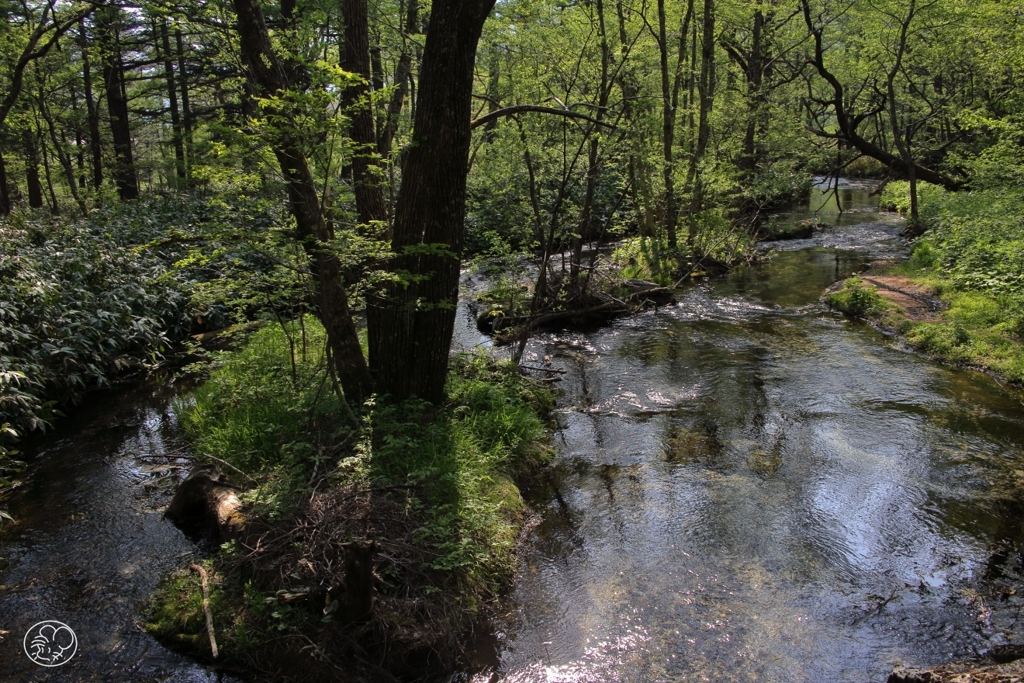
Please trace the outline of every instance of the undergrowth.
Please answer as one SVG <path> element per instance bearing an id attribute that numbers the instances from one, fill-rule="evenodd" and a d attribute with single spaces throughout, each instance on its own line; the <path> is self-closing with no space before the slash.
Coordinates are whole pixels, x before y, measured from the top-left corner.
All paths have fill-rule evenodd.
<path id="1" fill-rule="evenodd" d="M 221 353 L 207 383 L 176 408 L 196 450 L 227 462 L 255 482 L 241 497 L 249 504 L 250 522 L 244 536 L 224 546 L 210 567 L 216 577 L 214 606 L 221 651 L 228 662 L 271 678 L 270 663 L 286 661 L 295 678 L 342 681 L 360 675 L 384 681 L 452 666 L 462 638 L 512 580 L 517 542 L 527 511 L 515 482 L 534 473 L 549 458 L 544 415 L 554 405 L 550 390 L 522 376 L 516 367 L 482 355 L 453 357 L 445 404 L 437 407 L 418 401 L 395 403 L 376 398 L 349 416 L 324 373 L 322 327 L 310 317 L 303 321 L 261 328 L 240 351 Z M 166 580 L 155 598 L 148 628 L 167 641 L 208 656 L 196 575 L 183 570 Z M 346 606 L 354 597 L 347 588 L 346 559 L 353 543 L 374 543 L 375 606 L 369 619 L 347 619 Z"/>
<path id="2" fill-rule="evenodd" d="M 869 310 L 869 317 L 899 333 L 913 348 L 949 362 L 992 370 L 1013 382 L 1024 383 L 1024 214 L 1021 209 L 1024 194 L 1017 188 L 995 186 L 973 191 L 949 192 L 939 187 L 922 183 L 919 187 L 919 213 L 924 233 L 914 241 L 910 260 L 886 270 L 891 273 L 908 277 L 916 284 L 931 292 L 946 305 L 936 321 L 911 321 L 894 308 Z M 887 186 L 882 197 L 882 205 L 905 212 L 909 210 L 909 184 L 895 181 Z"/>

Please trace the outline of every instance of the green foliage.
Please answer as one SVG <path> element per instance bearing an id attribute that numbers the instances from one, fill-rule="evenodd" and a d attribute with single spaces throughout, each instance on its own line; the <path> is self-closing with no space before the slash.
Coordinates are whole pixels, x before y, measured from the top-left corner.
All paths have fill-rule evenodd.
<path id="1" fill-rule="evenodd" d="M 914 257 L 919 264 L 941 274 L 955 289 L 1018 297 L 1024 294 L 1024 213 L 1020 210 L 1024 202 L 1024 193 L 1016 188 L 1008 188 L 953 192 L 922 183 L 918 185 L 921 220 L 926 232 L 915 244 Z M 897 182 L 888 185 L 882 199 L 885 205 L 904 211 L 909 209 L 909 183 Z"/>
<path id="2" fill-rule="evenodd" d="M 209 379 L 187 399 L 176 404 L 176 410 L 196 452 L 210 455 L 228 462 L 247 474 L 261 479 L 264 483 L 247 494 L 249 500 L 260 505 L 265 513 L 275 514 L 290 505 L 311 471 L 330 457 L 336 444 L 352 430 L 352 424 L 343 422 L 343 410 L 327 375 L 324 354 L 326 335 L 321 325 L 310 315 L 301 320 L 280 325 L 268 324 L 253 334 L 241 350 L 219 354 Z"/>
<path id="3" fill-rule="evenodd" d="M 513 569 L 513 550 L 524 507 L 512 480 L 532 470 L 548 456 L 541 444 L 545 431 L 541 416 L 554 405 L 550 391 L 521 377 L 514 365 L 494 361 L 485 356 L 455 357 L 447 388 L 449 401 L 435 418 L 429 406 L 415 400 L 398 404 L 367 404 L 359 441 L 349 440 L 354 424 L 346 421 L 339 400 L 331 391 L 321 355 L 326 336 L 318 322 L 308 317 L 304 323 L 307 354 L 301 354 L 302 329 L 298 322 L 266 326 L 254 334 L 243 349 L 222 354 L 208 381 L 176 408 L 197 452 L 221 458 L 262 482 L 244 495 L 263 514 L 278 515 L 290 506 L 314 472 L 329 473 L 334 484 L 410 485 L 416 493 L 412 503 L 426 520 L 420 534 L 423 542 L 439 552 L 434 569 L 455 570 L 460 583 L 479 591 L 507 581 Z"/>
<path id="4" fill-rule="evenodd" d="M 683 268 L 683 264 L 679 254 L 671 252 L 667 245 L 653 238 L 635 237 L 623 241 L 612 254 L 612 260 L 620 269 L 620 275 L 625 278 L 633 278 L 650 280 L 664 286 L 671 286 L 675 282 Z"/>
<path id="5" fill-rule="evenodd" d="M 1015 187 L 993 188 L 955 193 L 922 183 L 919 187 L 920 214 L 925 233 L 915 241 L 910 261 L 896 270 L 937 291 L 948 306 L 938 322 L 914 322 L 895 316 L 885 322 L 897 329 L 914 348 L 952 362 L 988 368 L 1016 382 L 1024 382 L 1024 214 L 1021 210 L 1024 195 Z M 883 195 L 883 204 L 904 211 L 909 208 L 909 184 L 905 182 L 889 183 Z"/>
<path id="6" fill-rule="evenodd" d="M 116 373 L 154 361 L 172 337 L 180 337 L 187 328 L 184 318 L 187 299 L 180 282 L 168 277 L 170 264 L 159 254 L 133 247 L 139 226 L 130 220 L 62 225 L 45 220 L 33 221 L 17 216 L 0 226 L 0 420 L 17 431 L 44 428 L 54 416 L 58 404 L 76 401 L 86 390 L 107 384 Z"/>
<path id="7" fill-rule="evenodd" d="M 844 282 L 843 287 L 837 291 L 828 293 L 825 298 L 827 305 L 853 317 L 861 317 L 882 311 L 886 308 L 885 300 L 878 294 L 876 287 L 867 284 L 859 278 L 850 278 Z"/>

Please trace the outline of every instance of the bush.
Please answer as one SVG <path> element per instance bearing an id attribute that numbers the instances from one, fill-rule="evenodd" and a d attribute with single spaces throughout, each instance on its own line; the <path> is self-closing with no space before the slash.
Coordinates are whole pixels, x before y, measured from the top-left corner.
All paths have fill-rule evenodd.
<path id="1" fill-rule="evenodd" d="M 854 277 L 845 281 L 843 286 L 840 290 L 828 293 L 825 298 L 827 305 L 853 317 L 863 317 L 869 314 L 883 310 L 887 307 L 884 300 L 878 293 L 876 287 L 865 284 L 860 278 Z"/>

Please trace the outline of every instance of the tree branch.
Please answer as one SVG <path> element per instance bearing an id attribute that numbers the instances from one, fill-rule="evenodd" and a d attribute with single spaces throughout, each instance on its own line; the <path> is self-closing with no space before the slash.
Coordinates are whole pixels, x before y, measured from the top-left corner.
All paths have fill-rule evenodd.
<path id="1" fill-rule="evenodd" d="M 593 118 L 584 114 L 565 109 L 560 109 L 536 105 L 517 105 L 497 110 L 475 119 L 470 124 L 471 128 L 476 128 L 503 117 L 514 116 L 523 113 L 543 113 L 588 121 L 588 122 L 614 130 L 616 126 Z"/>

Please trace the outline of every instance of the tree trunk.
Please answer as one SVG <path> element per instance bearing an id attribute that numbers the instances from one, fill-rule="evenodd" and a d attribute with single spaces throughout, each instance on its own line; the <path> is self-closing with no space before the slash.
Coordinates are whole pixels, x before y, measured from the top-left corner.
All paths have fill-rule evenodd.
<path id="1" fill-rule="evenodd" d="M 584 199 L 577 231 L 572 240 L 572 257 L 570 265 L 570 280 L 574 285 L 578 284 L 581 272 L 582 250 L 583 244 L 591 238 L 593 231 L 592 227 L 596 186 L 600 171 L 598 127 L 595 123 L 592 127 L 589 144 L 588 165 Z M 606 110 L 611 88 L 609 77 L 611 55 L 607 38 L 603 0 L 596 0 L 596 8 L 598 23 L 599 46 L 601 51 L 601 79 L 599 87 L 598 107 L 593 117 L 600 123 Z"/>
<path id="2" fill-rule="evenodd" d="M 322 212 L 320 198 L 306 158 L 302 152 L 302 141 L 295 137 L 296 125 L 288 121 L 289 111 L 269 111 L 271 118 L 281 117 L 286 122 L 278 127 L 272 145 L 286 184 L 290 210 L 296 222 L 296 232 L 311 262 L 319 316 L 325 328 L 333 353 L 333 363 L 346 398 L 360 404 L 372 393 L 372 384 L 349 308 L 339 260 L 330 247 L 333 234 Z M 258 0 L 234 0 L 241 51 L 248 74 L 265 97 L 282 94 L 290 85 L 284 66 L 272 46 L 262 9 Z"/>
<path id="3" fill-rule="evenodd" d="M 173 144 L 175 153 L 176 169 L 177 178 L 183 182 L 186 178 L 185 153 L 183 139 L 182 128 L 179 110 L 176 82 L 170 46 L 169 33 L 166 19 L 164 19 L 160 27 L 163 53 L 163 60 L 165 76 L 172 122 Z"/>
<path id="4" fill-rule="evenodd" d="M 182 110 L 186 152 L 186 177 L 191 178 L 191 166 L 193 162 L 193 118 L 190 106 L 184 45 L 183 38 L 181 31 L 176 29 L 175 33 L 178 62 L 178 80 L 180 81 Z"/>
<path id="5" fill-rule="evenodd" d="M 121 201 L 128 201 L 138 198 L 139 190 L 133 156 L 127 97 L 119 35 L 120 27 L 120 9 L 108 4 L 96 12 L 97 27 L 103 52 L 103 75 L 115 157 L 114 179 Z"/>
<path id="6" fill-rule="evenodd" d="M 88 214 L 88 208 L 77 187 L 75 172 L 70 155 L 65 152 L 57 133 L 55 122 L 46 105 L 46 97 L 41 83 L 38 102 L 40 113 L 45 120 L 51 141 L 68 183 L 70 193 L 84 216 Z"/>
<path id="7" fill-rule="evenodd" d="M 715 83 L 714 63 L 715 51 L 715 15 L 714 0 L 704 0 L 703 27 L 700 75 L 698 85 L 699 109 L 696 146 L 692 154 L 689 174 L 691 191 L 688 242 L 691 251 L 695 247 L 697 234 L 697 216 L 703 208 L 703 193 L 704 189 L 702 165 L 710 137 L 709 115 L 713 103 Z"/>
<path id="8" fill-rule="evenodd" d="M 102 185 L 103 178 L 102 155 L 100 132 L 100 119 L 93 93 L 92 79 L 87 46 L 87 37 L 84 20 L 79 23 L 80 31 L 79 35 L 82 58 L 84 93 L 86 103 L 89 131 L 89 142 L 92 159 L 93 187 L 99 189 Z"/>
<path id="9" fill-rule="evenodd" d="M 40 144 L 41 157 L 43 162 L 44 174 L 50 200 L 50 210 L 52 215 L 58 215 L 60 212 L 60 207 L 56 195 L 52 175 L 47 145 L 42 133 L 41 127 L 37 117 L 36 122 L 36 139 Z"/>
<path id="10" fill-rule="evenodd" d="M 377 324 L 369 327 L 371 362 L 377 377 L 379 391 L 399 400 L 415 395 L 438 405 L 443 399 L 455 315 L 464 232 L 465 194 L 471 136 L 470 120 L 475 55 L 482 27 L 495 0 L 435 0 L 432 6 L 419 81 L 412 145 L 407 158 L 397 203 L 392 250 L 392 272 L 412 274 L 414 281 L 388 284 L 387 299 L 382 302 Z"/>
<path id="11" fill-rule="evenodd" d="M 39 155 L 35 137 L 31 131 L 27 129 L 22 132 L 25 151 L 26 176 L 29 204 L 30 208 L 43 208 L 43 192 L 39 172 Z"/>
<path id="12" fill-rule="evenodd" d="M 11 206 L 9 188 L 6 170 L 6 165 L 1 152 L 0 154 L 0 215 L 5 216 L 9 215 L 11 210 Z"/>
<path id="13" fill-rule="evenodd" d="M 674 186 L 674 167 L 673 158 L 675 111 L 671 97 L 666 21 L 665 0 L 658 0 L 658 33 L 662 98 L 662 122 L 664 203 L 666 214 L 666 230 L 669 248 L 674 251 L 677 247 L 676 223 L 678 211 Z"/>
<path id="14" fill-rule="evenodd" d="M 343 101 L 351 119 L 350 134 L 356 147 L 352 160 L 352 175 L 359 223 L 366 225 L 387 220 L 387 212 L 381 183 L 382 179 L 375 157 L 377 146 L 370 95 L 371 66 L 370 62 L 367 0 L 340 0 L 344 24 L 344 48 L 341 65 L 345 70 L 359 75 L 363 80 L 359 83 L 349 86 L 344 92 Z"/>
<path id="15" fill-rule="evenodd" d="M 759 6 L 754 13 L 753 21 L 751 50 L 747 60 L 746 78 L 747 82 L 748 118 L 743 143 L 743 150 L 740 165 L 748 177 L 753 176 L 759 161 L 756 146 L 756 138 L 763 107 L 765 103 L 762 88 L 764 66 L 763 45 L 764 14 Z"/>

